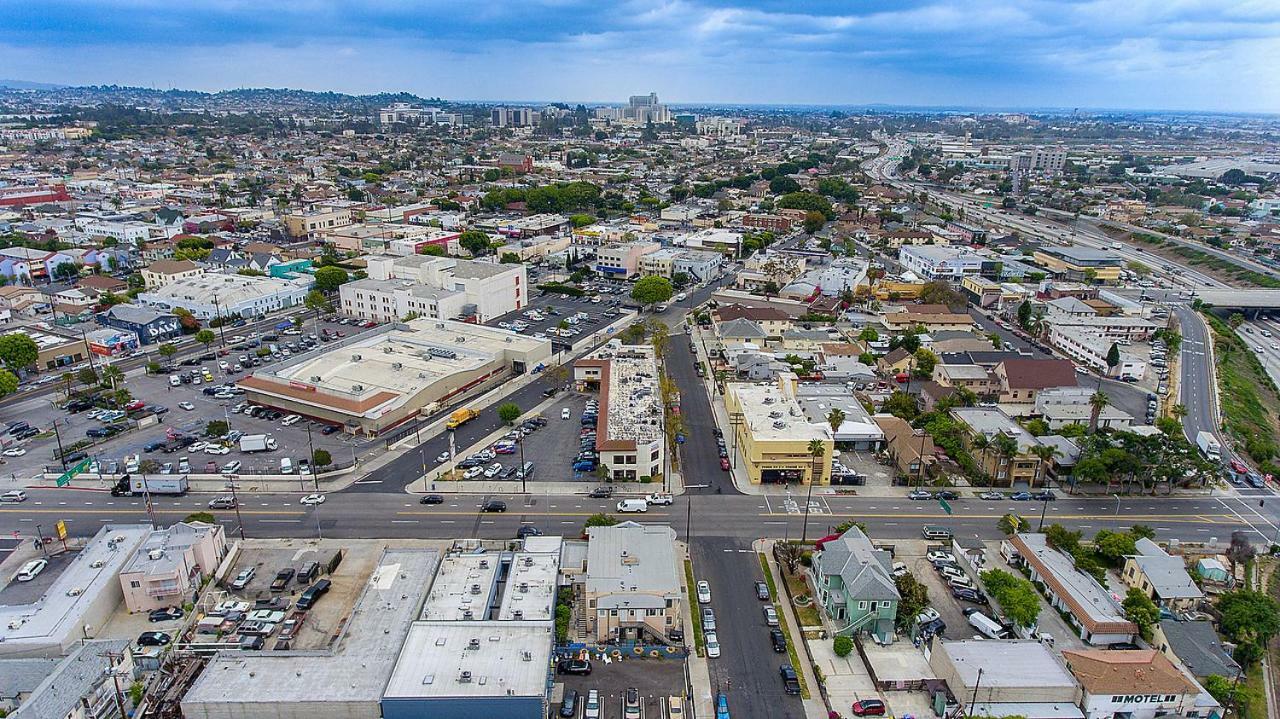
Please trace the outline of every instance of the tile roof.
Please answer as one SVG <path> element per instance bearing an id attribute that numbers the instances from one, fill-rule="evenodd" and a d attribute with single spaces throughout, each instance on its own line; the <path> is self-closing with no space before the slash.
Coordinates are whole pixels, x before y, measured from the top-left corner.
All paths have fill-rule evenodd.
<path id="1" fill-rule="evenodd" d="M 1167 657 L 1152 649 L 1124 650 L 1064 650 L 1062 654 L 1069 668 L 1087 692 L 1094 695 L 1143 693 L 1152 694 L 1196 694 L 1200 691 L 1198 686 L 1184 675 Z"/>

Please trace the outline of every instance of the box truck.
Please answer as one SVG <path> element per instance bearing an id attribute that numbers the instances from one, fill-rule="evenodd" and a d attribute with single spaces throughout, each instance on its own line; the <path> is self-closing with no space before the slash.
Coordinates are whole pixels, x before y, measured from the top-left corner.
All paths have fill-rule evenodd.
<path id="1" fill-rule="evenodd" d="M 1201 431 L 1197 433 L 1196 440 L 1197 445 L 1205 457 L 1213 461 L 1220 461 L 1221 457 L 1221 445 L 1213 434 L 1207 431 Z"/>
<path id="2" fill-rule="evenodd" d="M 457 428 L 479 416 L 479 412 L 475 410 L 465 408 L 454 411 L 450 416 L 446 423 L 446 428 L 452 430 Z"/>
<path id="3" fill-rule="evenodd" d="M 274 438 L 264 434 L 255 434 L 253 435 L 245 435 L 240 438 L 239 445 L 241 451 L 247 453 L 251 453 L 267 451 L 273 451 L 277 449 L 277 444 Z"/>

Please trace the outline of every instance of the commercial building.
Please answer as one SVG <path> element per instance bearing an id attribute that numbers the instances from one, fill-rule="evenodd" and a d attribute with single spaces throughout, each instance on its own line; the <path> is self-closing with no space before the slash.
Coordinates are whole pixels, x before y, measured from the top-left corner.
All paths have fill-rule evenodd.
<path id="1" fill-rule="evenodd" d="M 1146 362 L 1121 348 L 1120 353 L 1120 362 L 1113 367 L 1108 364 L 1108 354 L 1114 341 L 1097 334 L 1061 324 L 1049 324 L 1048 340 L 1051 345 L 1078 363 L 1100 373 L 1119 378 L 1144 379 L 1147 367 Z"/>
<path id="2" fill-rule="evenodd" d="M 948 641 L 934 639 L 928 661 L 937 678 L 945 682 L 953 695 L 967 706 L 963 710 L 964 715 L 998 717 L 1018 715 L 1031 719 L 1084 719 L 1077 705 L 1081 696 L 1079 684 L 1053 652 L 1038 640 L 970 640 Z"/>
<path id="3" fill-rule="evenodd" d="M 19 328 L 15 328 L 0 332 L 0 336 L 11 334 L 22 334 L 36 342 L 38 353 L 37 360 L 34 366 L 38 371 L 51 371 L 77 364 L 83 361 L 89 356 L 90 350 L 83 336 L 73 336 L 54 329 L 44 322 Z"/>
<path id="4" fill-rule="evenodd" d="M 678 274 L 684 274 L 693 282 L 704 282 L 718 274 L 724 266 L 725 258 L 723 254 L 717 252 L 671 248 L 662 248 L 650 253 L 639 256 L 638 269 L 640 275 L 658 275 L 669 279 Z"/>
<path id="5" fill-rule="evenodd" d="M 1033 260 L 1055 276 L 1064 279 L 1079 281 L 1089 280 L 1104 283 L 1114 283 L 1118 281 L 1123 262 L 1120 256 L 1105 250 L 1099 250 L 1078 245 L 1058 246 L 1045 245 L 1033 252 Z"/>
<path id="6" fill-rule="evenodd" d="M 445 320 L 420 319 L 405 323 L 384 326 L 368 334 L 325 346 L 263 369 L 239 381 L 249 401 L 341 426 L 347 431 L 374 437 L 422 413 L 431 413 L 473 389 L 531 371 L 551 358 L 551 342 L 481 325 Z"/>
<path id="7" fill-rule="evenodd" d="M 857 526 L 849 528 L 839 539 L 824 542 L 822 550 L 814 554 L 811 575 L 820 602 L 830 618 L 841 628 L 837 632 L 842 635 L 871 634 L 881 643 L 892 643 L 897 610 L 900 597 L 892 573 L 892 555 L 887 551 L 876 548 Z"/>
<path id="8" fill-rule="evenodd" d="M 1036 533 L 1015 534 L 1006 542 L 1029 571 L 1031 580 L 1043 583 L 1051 606 L 1067 615 L 1069 621 L 1087 643 L 1097 645 L 1132 641 L 1138 630 L 1134 623 L 1125 618 L 1125 612 L 1109 590 L 1102 586 L 1091 576 L 1077 569 L 1072 558 L 1057 549 L 1050 547 L 1044 534 Z"/>
<path id="9" fill-rule="evenodd" d="M 615 481 L 636 481 L 643 477 L 660 478 L 664 472 L 664 411 L 658 378 L 659 370 L 653 348 L 647 345 L 625 345 L 614 340 L 575 363 L 573 373 L 575 382 L 599 391 L 596 445 L 599 466 Z"/>
<path id="10" fill-rule="evenodd" d="M 978 275 L 982 272 L 984 264 L 991 261 L 967 249 L 935 245 L 905 245 L 899 251 L 899 260 L 906 269 L 927 280 L 945 280 L 958 282 L 964 277 Z"/>
<path id="11" fill-rule="evenodd" d="M 733 450 L 740 454 L 751 483 L 809 484 L 829 484 L 834 444 L 830 427 L 825 424 L 810 421 L 797 399 L 798 380 L 792 372 L 779 373 L 776 383 L 730 383 L 725 388 L 725 402 L 732 426 Z M 816 457 L 809 449 L 814 440 L 823 446 L 821 456 Z"/>
<path id="12" fill-rule="evenodd" d="M 215 317 L 260 317 L 272 312 L 301 305 L 312 284 L 310 276 L 294 280 L 232 274 L 207 274 L 174 281 L 159 288 L 140 293 L 135 299 L 137 303 L 171 312 L 180 307 L 200 319 L 211 319 Z"/>
<path id="13" fill-rule="evenodd" d="M 906 305 L 891 311 L 886 311 L 882 318 L 882 324 L 891 331 L 904 332 L 918 326 L 922 326 L 929 332 L 952 330 L 959 331 L 970 331 L 975 324 L 974 318 L 965 313 L 957 313 L 944 306 L 938 305 Z"/>
<path id="14" fill-rule="evenodd" d="M 830 424 L 831 411 L 839 410 L 843 417 L 838 428 L 833 432 L 833 441 L 841 448 L 856 451 L 877 451 L 883 447 L 885 440 L 884 432 L 873 420 L 861 402 L 846 385 L 831 383 L 804 383 L 797 386 L 796 399 L 807 420 L 813 425 Z"/>
<path id="15" fill-rule="evenodd" d="M 742 233 L 716 228 L 708 228 L 677 238 L 673 244 L 695 249 L 702 249 L 727 253 L 737 256 L 743 239 Z"/>
<path id="16" fill-rule="evenodd" d="M 1203 688 L 1166 657 L 1152 649 L 1118 650 L 1093 650 L 1063 650 L 1063 658 L 1083 689 L 1082 706 L 1088 719 L 1113 719 L 1120 716 L 1129 719 L 1153 719 L 1164 716 L 1183 717 L 1188 719 L 1215 718 L 1223 715 L 1223 709 Z"/>
<path id="17" fill-rule="evenodd" d="M 97 315 L 97 322 L 105 326 L 134 333 L 141 344 L 145 345 L 165 342 L 181 334 L 180 320 L 175 315 L 150 308 L 131 304 L 114 305 L 106 311 Z"/>
<path id="18" fill-rule="evenodd" d="M 658 243 L 648 242 L 629 242 L 602 246 L 597 249 L 595 269 L 602 274 L 625 279 L 635 276 L 640 273 L 640 263 L 643 256 L 658 251 L 661 247 Z"/>
<path id="19" fill-rule="evenodd" d="M 197 277 L 205 273 L 204 268 L 188 260 L 158 260 L 142 269 L 141 273 L 145 286 L 149 290 L 154 290 L 180 280 Z"/>
<path id="20" fill-rule="evenodd" d="M 1126 556 L 1121 576 L 1126 585 L 1140 590 L 1159 606 L 1173 612 L 1194 610 L 1205 595 L 1192 579 L 1181 557 L 1170 555 L 1151 539 L 1141 538 L 1136 543 L 1137 555 Z"/>
<path id="21" fill-rule="evenodd" d="M 568 230 L 572 224 L 569 218 L 563 215 L 545 213 L 520 217 L 489 220 L 483 220 L 476 223 L 477 228 L 493 231 L 508 238 L 517 239 L 524 239 L 537 236 L 558 234 Z"/>
<path id="22" fill-rule="evenodd" d="M 629 641 L 668 641 L 668 631 L 682 627 L 682 584 L 675 544 L 676 534 L 669 526 L 624 522 L 613 526 L 588 528 L 587 559 L 581 589 L 588 633 L 596 642 Z"/>
<path id="23" fill-rule="evenodd" d="M 123 597 L 118 577 L 121 570 L 137 548 L 152 531 L 149 525 L 109 525 L 103 527 L 61 571 L 38 601 L 21 605 L 0 605 L 0 658 L 37 657 L 55 657 L 67 654 L 74 645 L 96 635 L 108 621 Z"/>
<path id="24" fill-rule="evenodd" d="M 368 279 L 344 284 L 339 290 L 341 309 L 346 315 L 381 321 L 394 321 L 414 312 L 421 316 L 442 319 L 473 317 L 482 322 L 525 307 L 528 303 L 527 269 L 521 264 L 507 264 L 420 255 L 398 256 L 367 256 Z"/>
<path id="25" fill-rule="evenodd" d="M 457 242 L 461 233 L 418 224 L 389 223 L 351 225 L 326 233 L 326 242 L 341 250 L 370 253 L 383 253 L 395 255 L 412 255 L 422 253 L 428 246 L 438 246 L 447 252 L 458 249 Z"/>
<path id="26" fill-rule="evenodd" d="M 126 606 L 130 612 L 142 612 L 194 602 L 204 577 L 211 575 L 228 551 L 223 525 L 197 522 L 180 522 L 167 528 L 153 531 L 120 571 L 120 582 Z"/>
<path id="27" fill-rule="evenodd" d="M 137 335 L 130 331 L 111 328 L 100 328 L 84 332 L 83 336 L 91 353 L 100 356 L 109 357 L 139 349 L 139 340 Z"/>
<path id="28" fill-rule="evenodd" d="M 182 715 L 188 719 L 383 719 L 381 701 L 408 634 L 427 591 L 440 557 L 436 550 L 401 548 L 384 550 L 334 644 L 328 650 L 226 651 L 216 653 L 181 701 Z"/>

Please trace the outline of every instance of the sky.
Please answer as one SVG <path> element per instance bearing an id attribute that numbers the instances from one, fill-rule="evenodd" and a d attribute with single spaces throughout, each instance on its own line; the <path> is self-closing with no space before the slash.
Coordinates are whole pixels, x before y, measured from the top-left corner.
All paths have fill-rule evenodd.
<path id="1" fill-rule="evenodd" d="M 458 100 L 557 100 L 569 102 L 617 102 L 652 91 L 668 103 L 964 105 L 974 107 L 1057 107 L 1280 112 L 1280 0 L 525 0 L 0 0 L 0 78 L 66 84 L 113 84 L 214 91 L 242 87 L 285 87 L 358 93 L 399 91 Z"/>

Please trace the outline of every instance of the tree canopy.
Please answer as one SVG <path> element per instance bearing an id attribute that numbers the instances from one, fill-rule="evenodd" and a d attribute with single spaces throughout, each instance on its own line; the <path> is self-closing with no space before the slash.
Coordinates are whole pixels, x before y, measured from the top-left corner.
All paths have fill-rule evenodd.
<path id="1" fill-rule="evenodd" d="M 674 294 L 673 286 L 667 278 L 655 275 L 642 278 L 635 283 L 630 294 L 631 298 L 642 305 L 651 305 L 669 300 Z"/>
<path id="2" fill-rule="evenodd" d="M 336 291 L 343 284 L 349 281 L 349 276 L 347 272 L 339 267 L 328 266 L 317 269 L 314 274 L 315 284 L 316 288 L 324 293 Z"/>
<path id="3" fill-rule="evenodd" d="M 981 572 L 980 577 L 983 583 L 1000 605 L 1007 617 L 1016 624 L 1025 628 L 1034 627 L 1040 611 L 1040 603 L 1034 587 L 1027 579 L 999 569 L 993 569 Z"/>
<path id="4" fill-rule="evenodd" d="M 794 191 L 783 195 L 776 201 L 775 206 L 779 208 L 821 212 L 829 220 L 835 219 L 833 210 L 830 201 L 820 195 L 804 191 Z"/>
<path id="5" fill-rule="evenodd" d="M 38 346 L 34 340 L 25 334 L 17 333 L 12 333 L 0 337 L 0 361 L 10 370 L 14 372 L 30 367 L 37 362 L 39 354 Z"/>

